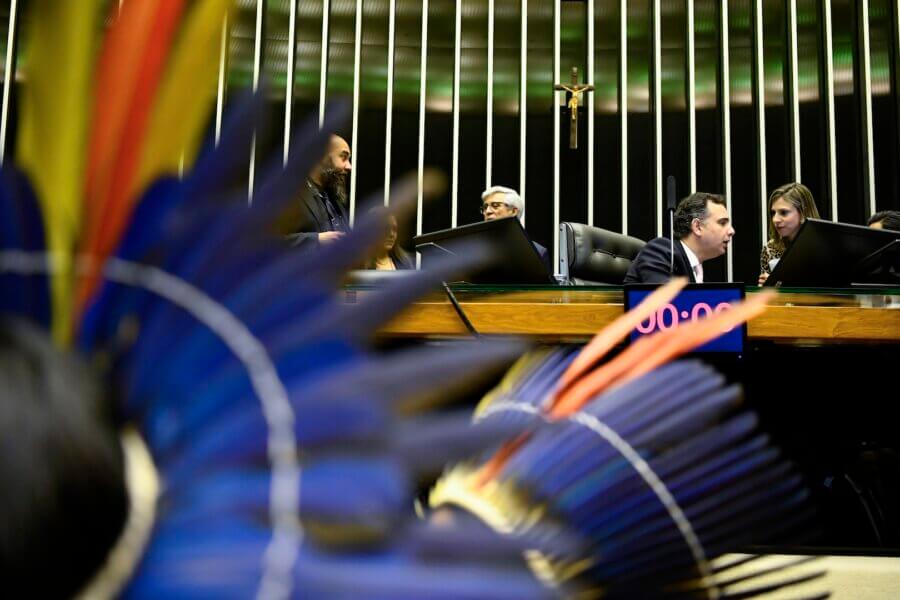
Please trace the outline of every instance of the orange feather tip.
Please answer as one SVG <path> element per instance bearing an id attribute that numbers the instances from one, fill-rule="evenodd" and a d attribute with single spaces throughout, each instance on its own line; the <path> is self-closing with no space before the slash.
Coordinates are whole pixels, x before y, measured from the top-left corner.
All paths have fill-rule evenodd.
<path id="1" fill-rule="evenodd" d="M 776 292 L 770 289 L 754 294 L 731 310 L 708 316 L 693 323 L 684 324 L 640 339 L 613 360 L 572 384 L 565 392 L 559 395 L 548 415 L 551 419 L 562 419 L 576 412 L 597 395 L 615 386 L 622 385 L 676 357 L 698 347 L 725 331 L 753 318 L 763 312 Z"/>
<path id="2" fill-rule="evenodd" d="M 508 461 L 510 457 L 514 454 L 527 442 L 531 435 L 528 431 L 521 434 L 516 438 L 506 443 L 501 447 L 497 451 L 474 475 L 473 484 L 476 489 L 482 487 L 492 480 L 496 478 Z"/>
<path id="3" fill-rule="evenodd" d="M 635 308 L 619 317 L 612 323 L 599 332 L 582 350 L 563 375 L 553 400 L 554 405 L 573 383 L 601 359 L 617 344 L 622 340 L 640 323 L 659 308 L 672 300 L 688 283 L 688 279 L 684 277 L 676 277 L 660 287 L 648 296 Z"/>

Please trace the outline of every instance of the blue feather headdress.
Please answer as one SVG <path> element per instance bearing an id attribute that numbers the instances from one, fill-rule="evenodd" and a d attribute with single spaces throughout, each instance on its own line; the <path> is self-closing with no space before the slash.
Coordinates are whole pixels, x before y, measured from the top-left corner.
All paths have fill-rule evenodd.
<path id="1" fill-rule="evenodd" d="M 414 279 L 400 281 L 359 305 L 349 307 L 333 301 L 340 272 L 356 263 L 381 235 L 384 224 L 374 217 L 359 222 L 353 234 L 335 248 L 311 255 L 288 250 L 278 239 L 257 234 L 251 224 L 261 224 L 291 197 L 282 180 L 309 169 L 322 143 L 316 137 L 282 170 L 276 168 L 261 189 L 283 190 L 281 199 L 262 194 L 249 210 L 243 198 L 209 194 L 214 182 L 197 180 L 232 162 L 233 147 L 248 143 L 257 97 L 246 98 L 229 130 L 236 132 L 182 181 L 164 180 L 153 185 L 140 202 L 119 251 L 102 265 L 103 281 L 78 330 L 78 349 L 88 356 L 103 357 L 104 375 L 122 391 L 121 419 L 139 429 L 161 483 L 154 533 L 127 593 L 136 596 L 281 594 L 290 590 L 328 597 L 357 590 L 371 597 L 530 597 L 548 593 L 522 568 L 509 572 L 521 550 L 480 529 L 480 547 L 497 546 L 498 565 L 484 566 L 442 549 L 441 536 L 422 530 L 411 507 L 417 473 L 435 471 L 448 460 L 485 447 L 511 428 L 476 431 L 460 415 L 419 415 L 397 410 L 405 400 L 442 385 L 458 385 L 519 355 L 520 342 L 468 343 L 445 348 L 376 356 L 365 351 L 365 339 L 407 302 L 453 272 L 479 260 L 476 250 L 462 261 L 453 259 Z M 15 304 L 4 308 L 49 326 L 45 315 L 21 310 L 28 295 L 46 298 L 46 275 L 55 265 L 38 243 L 30 245 L 6 238 L 0 259 L 5 289 L 16 290 Z M 26 203 L 21 231 L 41 231 L 38 210 Z M 406 182 L 394 194 L 398 210 L 411 204 L 413 188 Z M 445 558 L 437 564 L 417 558 L 422 553 L 442 553 Z M 29 196 L 6 194 L 21 205 Z M 210 210 L 215 222 L 196 216 Z M 329 111 L 338 120 L 342 110 Z"/>
<path id="2" fill-rule="evenodd" d="M 646 339 L 599 367 L 593 365 L 641 315 L 673 294 L 662 288 L 654 300 L 613 324 L 584 350 L 561 349 L 534 351 L 521 359 L 498 386 L 484 398 L 473 416 L 474 429 L 507 424 L 520 432 L 493 451 L 449 469 L 431 492 L 430 505 L 437 510 L 457 509 L 474 515 L 497 531 L 513 538 L 532 535 L 535 527 L 566 537 L 565 553 L 544 553 L 533 546 L 528 556 L 535 573 L 549 583 L 593 597 L 747 597 L 807 584 L 821 577 L 822 572 L 803 568 L 808 561 L 798 559 L 754 569 L 754 561 L 726 555 L 751 545 L 785 539 L 802 540 L 809 526 L 808 494 L 800 476 L 759 429 L 756 415 L 740 410 L 741 389 L 704 364 L 695 361 L 673 362 L 650 370 L 650 366 L 702 342 L 731 325 L 724 320 Z M 810 597 L 820 597 L 815 584 Z"/>
<path id="3" fill-rule="evenodd" d="M 82 378 L 102 381 L 122 444 L 130 505 L 119 539 L 97 573 L 76 573 L 74 591 L 135 597 L 194 597 L 537 598 L 586 594 L 739 597 L 760 591 L 737 586 L 760 575 L 730 575 L 754 561 L 716 557 L 757 538 L 746 533 L 794 527 L 804 495 L 797 478 L 757 429 L 754 417 L 733 412 L 740 392 L 700 364 L 665 364 L 672 354 L 658 353 L 656 362 L 615 362 L 594 371 L 598 346 L 617 338 L 648 304 L 601 334 L 585 353 L 560 349 L 525 355 L 476 414 L 428 412 L 418 398 L 458 388 L 522 355 L 520 342 L 494 340 L 374 355 L 367 346 L 375 330 L 417 297 L 457 272 L 487 261 L 490 253 L 478 246 L 349 306 L 336 301 L 343 276 L 382 239 L 385 215 L 367 214 L 342 241 L 309 253 L 294 252 L 272 231 L 347 108 L 332 106 L 322 129 L 312 119 L 299 128 L 286 166 L 279 157 L 263 168 L 250 208 L 240 179 L 265 102 L 262 92 L 236 101 L 218 144 L 200 152 L 197 133 L 205 119 L 191 52 L 209 52 L 229 3 L 219 0 L 195 2 L 178 35 L 171 35 L 183 3 L 134 0 L 125 3 L 100 51 L 95 104 L 67 112 L 66 134 L 50 140 L 39 125 L 51 98 L 77 99 L 81 90 L 55 89 L 57 69 L 92 80 L 91 41 L 100 5 L 66 18 L 71 7 L 38 1 L 42 11 L 30 39 L 35 62 L 23 108 L 21 168 L 0 170 L 0 309 L 52 333 L 62 352 L 72 350 L 89 359 Z M 429 515 L 413 509 L 417 483 L 455 461 L 464 461 L 437 485 Z M 413 205 L 415 185 L 407 180 L 392 190 L 392 209 L 401 214 Z M 193 167 L 176 180 L 172 167 L 183 154 Z M 675 332 L 652 343 L 677 346 L 690 336 Z M 52 506 L 74 522 L 86 507 Z M 31 592 L 52 588 L 52 571 L 46 581 L 31 580 Z M 33 481 L 23 479 L 10 486 L 26 496 Z M 439 177 L 426 173 L 425 192 L 439 188 Z M 156 62 L 172 46 L 165 75 Z M 597 392 L 596 376 L 618 385 Z M 468 512 L 442 511 L 441 506 L 463 506 Z M 19 399 L 12 392 L 2 399 L 12 407 Z"/>
<path id="4" fill-rule="evenodd" d="M 28 181 L 43 190 L 53 188 L 52 164 L 29 163 L 27 178 L 7 166 L 0 179 L 0 308 L 54 333 L 59 343 L 90 359 L 84 378 L 99 377 L 114 394 L 114 421 L 124 432 L 125 470 L 133 488 L 128 519 L 100 577 L 80 574 L 91 593 L 137 596 L 339 596 L 353 593 L 370 597 L 546 597 L 548 593 L 518 559 L 523 549 L 469 523 L 470 540 L 494 559 L 490 565 L 455 552 L 441 537 L 450 527 L 424 527 L 412 509 L 418 477 L 490 443 L 511 430 L 474 431 L 460 414 L 430 415 L 412 409 L 409 401 L 442 386 L 464 389 L 465 382 L 507 363 L 523 351 L 520 342 L 459 344 L 437 350 L 374 355 L 366 348 L 375 328 L 440 281 L 485 259 L 483 248 L 391 286 L 352 307 L 334 301 L 345 271 L 362 262 L 384 233 L 384 215 L 365 216 L 342 242 L 309 254 L 290 249 L 272 230 L 347 110 L 341 105 L 332 106 L 321 130 L 313 118 L 298 128 L 288 163 L 263 166 L 252 207 L 248 207 L 240 177 L 265 106 L 264 92 L 235 101 L 218 144 L 207 148 L 180 180 L 163 174 L 139 190 L 140 177 L 129 178 L 126 160 L 114 150 L 140 138 L 141 97 L 130 96 L 123 86 L 147 91 L 159 84 L 159 104 L 166 105 L 165 78 L 115 62 L 124 55 L 144 60 L 128 43 L 161 42 L 149 14 L 174 19 L 179 5 L 133 0 L 115 19 L 103 47 L 97 80 L 111 96 L 98 97 L 96 111 L 104 120 L 82 138 L 91 138 L 83 219 L 57 220 L 58 206 L 42 203 Z M 228 3 L 205 0 L 193 8 L 169 60 L 173 77 L 187 73 L 177 49 L 190 53 L 189 40 L 217 30 Z M 85 54 L 67 53 L 54 45 L 84 45 L 85 40 L 40 33 L 30 40 L 37 55 L 56 54 L 60 70 L 71 56 L 79 73 L 89 72 Z M 408 180 L 392 191 L 394 211 L 401 214 L 413 205 L 415 186 Z M 26 113 L 41 110 L 41 72 L 32 72 L 35 98 L 26 99 Z M 71 160 L 84 149 L 70 145 L 47 154 Z M 441 177 L 425 174 L 426 194 L 441 186 Z M 71 210 L 76 215 L 83 198 L 76 183 Z M 164 145 L 150 132 L 145 141 L 156 149 Z M 74 113 L 71 126 L 86 118 Z M 31 482 L 19 481 L 25 495 Z M 105 120 L 114 112 L 125 120 Z"/>

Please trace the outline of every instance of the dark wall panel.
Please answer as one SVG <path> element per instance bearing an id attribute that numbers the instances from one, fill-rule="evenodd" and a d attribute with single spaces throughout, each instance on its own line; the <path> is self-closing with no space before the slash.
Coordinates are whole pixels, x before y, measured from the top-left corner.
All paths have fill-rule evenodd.
<path id="1" fill-rule="evenodd" d="M 687 0 L 661 0 L 660 82 L 654 81 L 652 0 L 627 2 L 627 76 L 620 82 L 620 0 L 594 0 L 594 93 L 579 111 L 579 149 L 568 149 L 568 109 L 554 104 L 553 48 L 558 35 L 560 49 L 559 79 L 567 81 L 571 66 L 578 67 L 580 81 L 587 80 L 587 0 L 561 1 L 561 31 L 554 31 L 553 2 L 541 0 L 495 0 L 493 70 L 488 72 L 488 0 L 462 0 L 459 81 L 454 83 L 456 0 L 429 0 L 424 132 L 418 130 L 422 5 L 421 0 L 395 0 L 394 81 L 388 82 L 390 1 L 363 2 L 357 137 L 355 147 L 356 199 L 378 198 L 386 173 L 385 146 L 388 84 L 393 93 L 390 174 L 393 178 L 417 168 L 420 135 L 424 137 L 424 163 L 452 174 L 454 135 L 458 141 L 458 222 L 479 220 L 478 201 L 487 179 L 486 162 L 491 153 L 491 183 L 520 187 L 520 117 L 526 114 L 525 185 L 529 234 L 549 246 L 554 236 L 554 153 L 560 152 L 560 219 L 587 221 L 589 204 L 599 227 L 622 229 L 622 188 L 627 184 L 628 233 L 648 240 L 657 234 L 657 209 L 662 203 L 655 186 L 655 151 L 661 146 L 663 176 L 676 175 L 679 197 L 689 192 L 691 154 L 696 156 L 696 189 L 721 193 L 725 187 L 722 94 L 726 85 L 730 96 L 731 210 L 737 233 L 733 246 L 735 280 L 756 280 L 759 249 L 768 220 L 761 205 L 771 189 L 792 179 L 792 86 L 797 85 L 800 178 L 814 193 L 822 217 L 863 224 L 870 214 L 864 106 L 871 99 L 873 185 L 876 210 L 900 208 L 900 34 L 897 30 L 898 4 L 893 0 L 870 0 L 867 19 L 854 0 L 797 0 L 796 32 L 791 32 L 786 0 L 766 0 L 762 3 L 763 67 L 755 73 L 753 39 L 755 1 L 747 0 L 694 0 L 693 31 L 688 32 Z M 283 150 L 287 72 L 290 56 L 295 59 L 293 78 L 293 125 L 320 110 L 321 57 L 326 54 L 326 99 L 353 96 L 357 1 L 335 0 L 321 0 L 298 1 L 295 45 L 289 48 L 291 2 L 265 3 L 262 74 L 269 87 L 270 115 L 258 139 L 258 160 L 277 160 Z M 228 33 L 224 106 L 228 109 L 235 94 L 253 85 L 257 2 L 245 2 L 236 9 Z M 835 153 L 833 174 L 828 149 L 825 7 L 831 9 Z M 452 221 L 450 188 L 423 209 L 424 231 L 449 227 Z M 694 43 L 696 147 L 690 146 L 687 44 L 691 32 Z M 757 165 L 759 151 L 754 85 L 764 90 L 765 162 Z M 729 80 L 721 81 L 721 7 L 728 6 Z M 652 95 L 657 83 L 661 93 L 662 139 L 656 140 Z M 621 156 L 621 96 L 627 97 L 627 154 Z M 487 83 L 493 79 L 492 142 L 488 148 Z M 593 163 L 588 165 L 587 114 L 594 115 Z M 453 84 L 460 86 L 459 127 L 453 130 Z M 790 39 L 794 37 L 798 48 L 796 83 L 791 72 Z M 553 111 L 560 111 L 559 149 L 553 147 Z M 6 150 L 13 149 L 14 117 L 7 124 Z M 836 178 L 837 216 L 829 192 L 832 174 Z M 520 77 L 522 44 L 526 44 L 527 75 Z M 527 10 L 528 38 L 521 37 L 522 10 Z M 868 72 L 864 70 L 864 32 L 868 32 Z M 593 198 L 587 198 L 588 170 L 593 172 Z M 710 274 L 724 278 L 724 264 L 711 266 Z M 321 26 L 328 16 L 328 36 L 323 47 Z M 212 144 L 215 118 L 211 118 L 206 145 Z M 337 132 L 351 138 L 351 124 Z M 762 165 L 765 169 L 764 190 L 759 184 Z M 524 85 L 527 107 L 519 105 Z M 627 173 L 622 177 L 622 160 L 627 157 Z M 864 73 L 872 85 L 866 91 Z"/>

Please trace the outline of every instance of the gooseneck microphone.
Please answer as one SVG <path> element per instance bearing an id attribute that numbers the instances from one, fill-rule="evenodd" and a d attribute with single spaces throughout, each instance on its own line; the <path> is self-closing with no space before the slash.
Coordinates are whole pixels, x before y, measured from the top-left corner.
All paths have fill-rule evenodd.
<path id="1" fill-rule="evenodd" d="M 473 337 L 477 338 L 481 337 L 478 331 L 476 330 L 459 303 L 455 295 L 446 281 L 442 280 L 441 283 L 444 291 L 450 301 L 453 308 L 466 328 Z M 452 255 L 456 255 L 456 253 L 438 244 L 429 242 L 420 246 L 421 247 L 427 246 L 436 248 L 445 253 Z"/>
<path id="2" fill-rule="evenodd" d="M 669 218 L 670 232 L 670 276 L 674 275 L 674 215 L 676 203 L 676 182 L 675 177 L 671 175 L 667 177 L 667 210 Z"/>

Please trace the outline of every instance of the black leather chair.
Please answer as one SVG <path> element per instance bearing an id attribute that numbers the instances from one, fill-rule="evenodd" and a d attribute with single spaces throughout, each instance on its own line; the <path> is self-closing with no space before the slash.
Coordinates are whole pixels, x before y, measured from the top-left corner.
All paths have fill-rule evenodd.
<path id="1" fill-rule="evenodd" d="M 633 259 L 646 243 L 639 239 L 600 228 L 578 223 L 564 222 L 560 224 L 559 242 L 560 246 L 560 273 L 570 285 L 586 285 L 609 284 L 621 285 Z"/>

